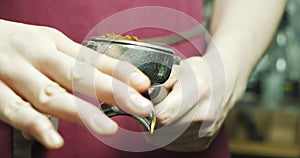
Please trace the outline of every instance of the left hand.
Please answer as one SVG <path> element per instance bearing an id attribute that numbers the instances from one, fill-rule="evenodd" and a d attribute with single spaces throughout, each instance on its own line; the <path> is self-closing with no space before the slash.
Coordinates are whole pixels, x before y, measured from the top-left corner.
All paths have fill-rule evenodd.
<path id="1" fill-rule="evenodd" d="M 235 85 L 231 81 L 226 83 L 225 79 L 226 74 L 220 74 L 220 79 L 212 80 L 210 72 L 215 70 L 208 69 L 206 61 L 203 57 L 193 57 L 183 60 L 180 66 L 175 68 L 171 77 L 164 85 L 171 90 L 168 96 L 159 104 L 155 106 L 157 117 L 158 127 L 171 126 L 169 131 L 163 133 L 163 137 L 172 135 L 179 136 L 176 140 L 166 146 L 166 149 L 178 151 L 201 151 L 207 148 L 212 140 L 217 134 L 227 114 L 234 104 L 229 99 Z M 177 132 L 179 131 L 183 132 L 183 134 Z"/>

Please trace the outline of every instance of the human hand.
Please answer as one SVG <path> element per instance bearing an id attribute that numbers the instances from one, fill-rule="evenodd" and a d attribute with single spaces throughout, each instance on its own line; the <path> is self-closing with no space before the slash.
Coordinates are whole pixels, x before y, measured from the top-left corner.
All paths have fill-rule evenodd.
<path id="1" fill-rule="evenodd" d="M 150 85 L 150 80 L 144 74 L 131 64 L 119 61 L 97 53 L 74 42 L 57 30 L 48 27 L 36 26 L 0 20 L 0 119 L 18 129 L 22 130 L 23 135 L 27 138 L 35 138 L 48 148 L 53 149 L 60 148 L 63 144 L 63 139 L 54 128 L 47 116 L 54 116 L 61 119 L 81 124 L 84 122 L 88 127 L 98 134 L 103 135 L 110 135 L 116 132 L 117 128 L 117 124 L 100 111 L 97 107 L 79 98 L 75 102 L 72 92 L 79 93 L 118 106 L 126 112 L 142 116 L 148 116 L 152 109 L 152 102 L 141 96 L 140 92 L 146 91 Z M 78 109 L 85 109 L 88 113 L 88 118 L 80 115 Z M 86 74 L 92 71 L 93 76 L 88 75 Z M 89 82 L 91 77 L 93 78 L 94 83 Z M 117 87 L 118 93 L 115 93 Z"/>
<path id="2" fill-rule="evenodd" d="M 212 13 L 210 18 L 209 33 L 214 40 L 207 43 L 207 51 L 203 57 L 195 57 L 185 60 L 181 66 L 165 86 L 172 90 L 165 100 L 156 106 L 157 116 L 161 128 L 170 127 L 170 129 L 162 133 L 164 139 L 170 135 L 179 136 L 178 130 L 184 128 L 184 133 L 165 148 L 178 151 L 198 151 L 206 148 L 216 134 L 233 105 L 242 95 L 246 87 L 249 77 L 255 66 L 266 50 L 275 32 L 285 8 L 285 1 L 263 1 L 257 0 L 254 4 L 253 0 L 243 1 L 238 1 L 216 0 L 212 6 Z M 210 74 L 216 74 L 215 70 L 208 71 L 203 58 L 206 58 L 211 67 L 215 67 L 221 64 L 223 70 L 220 75 L 211 76 Z M 218 57 L 222 60 L 219 62 L 215 62 L 215 58 L 211 58 L 211 49 L 214 45 L 218 50 Z M 239 13 L 238 17 L 235 13 Z M 185 130 L 188 125 L 190 126 Z M 160 132 L 158 127 L 157 131 Z"/>
<path id="3" fill-rule="evenodd" d="M 174 69 L 173 73 L 169 80 L 163 85 L 170 89 L 170 93 L 162 102 L 155 106 L 155 109 L 157 114 L 158 130 L 158 134 L 160 133 L 159 129 L 167 126 L 166 130 L 162 131 L 162 137 L 170 137 L 177 138 L 171 143 L 164 147 L 169 150 L 190 152 L 191 151 L 201 151 L 207 148 L 217 134 L 227 114 L 232 107 L 236 98 L 231 96 L 235 87 L 234 80 L 231 81 L 225 80 L 224 76 L 228 77 L 228 74 L 220 74 L 220 79 L 216 82 L 212 82 L 211 73 L 208 68 L 208 65 L 203 57 L 194 57 L 183 60 L 180 66 Z M 162 141 L 154 137 L 155 141 Z M 230 75 L 233 79 L 236 75 Z M 242 91 L 235 91 L 238 92 L 242 95 Z M 243 89 L 243 86 L 237 88 Z"/>

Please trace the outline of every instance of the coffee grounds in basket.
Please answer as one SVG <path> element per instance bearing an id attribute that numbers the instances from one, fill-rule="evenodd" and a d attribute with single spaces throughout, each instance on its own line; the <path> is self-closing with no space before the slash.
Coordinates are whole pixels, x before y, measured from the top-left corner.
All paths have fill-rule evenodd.
<path id="1" fill-rule="evenodd" d="M 117 39 L 124 40 L 129 40 L 133 41 L 142 42 L 142 40 L 138 39 L 138 37 L 137 36 L 133 36 L 125 35 L 126 36 L 118 35 L 113 33 L 109 33 L 105 35 L 103 35 L 100 37 L 107 38 Z"/>

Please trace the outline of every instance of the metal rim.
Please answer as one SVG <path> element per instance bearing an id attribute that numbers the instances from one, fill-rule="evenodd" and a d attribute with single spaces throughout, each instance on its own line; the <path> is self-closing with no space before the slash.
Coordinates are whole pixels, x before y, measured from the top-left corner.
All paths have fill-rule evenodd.
<path id="1" fill-rule="evenodd" d="M 92 39 L 92 41 L 99 42 L 107 42 L 123 44 L 139 46 L 153 49 L 160 51 L 167 52 L 165 53 L 172 54 L 173 56 L 174 52 L 172 49 L 162 46 L 152 44 L 143 42 L 140 42 L 128 40 L 125 40 L 110 38 L 96 37 Z"/>

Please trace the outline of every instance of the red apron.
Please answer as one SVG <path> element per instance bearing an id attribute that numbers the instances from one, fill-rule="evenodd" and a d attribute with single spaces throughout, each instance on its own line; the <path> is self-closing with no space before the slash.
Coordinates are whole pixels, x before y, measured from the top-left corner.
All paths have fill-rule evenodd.
<path id="1" fill-rule="evenodd" d="M 50 0 L 29 0 L 25 1 L 9 0 L 0 0 L 0 18 L 8 20 L 22 22 L 31 24 L 48 26 L 56 28 L 61 31 L 69 37 L 77 42 L 81 43 L 85 37 L 93 27 L 107 17 L 122 10 L 134 7 L 145 6 L 161 6 L 175 9 L 184 13 L 194 18 L 200 23 L 204 23 L 203 10 L 203 4 L 202 0 L 191 0 L 187 1 L 179 0 L 162 0 L 158 1 L 142 0 L 119 1 L 115 0 L 76 0 L 70 1 L 62 0 L 58 1 Z M 199 157 L 222 158 L 229 157 L 228 142 L 226 134 L 223 128 L 209 148 L 202 152 L 189 153 L 173 152 L 162 149 L 146 152 L 127 152 L 118 150 L 104 144 L 93 136 L 86 128 L 60 120 L 59 125 L 59 131 L 65 140 L 65 146 L 61 149 L 52 151 L 46 149 L 38 143 L 33 144 L 32 154 L 34 158 L 57 158 L 64 157 L 81 158 L 85 157 L 94 158 L 98 157 L 113 158 L 121 157 L 126 158 L 142 157 L 146 158 L 161 157 Z M 12 157 L 12 130 L 10 126 L 0 121 L 0 157 L 7 158 Z M 197 50 L 188 42 L 183 42 L 174 46 L 179 52 L 189 52 L 184 56 L 190 56 Z M 165 31 L 152 32 L 138 31 L 134 32 L 134 34 L 140 37 L 149 37 L 166 35 L 171 32 Z M 132 121 L 124 120 L 123 124 L 126 126 L 138 127 L 137 123 Z"/>

